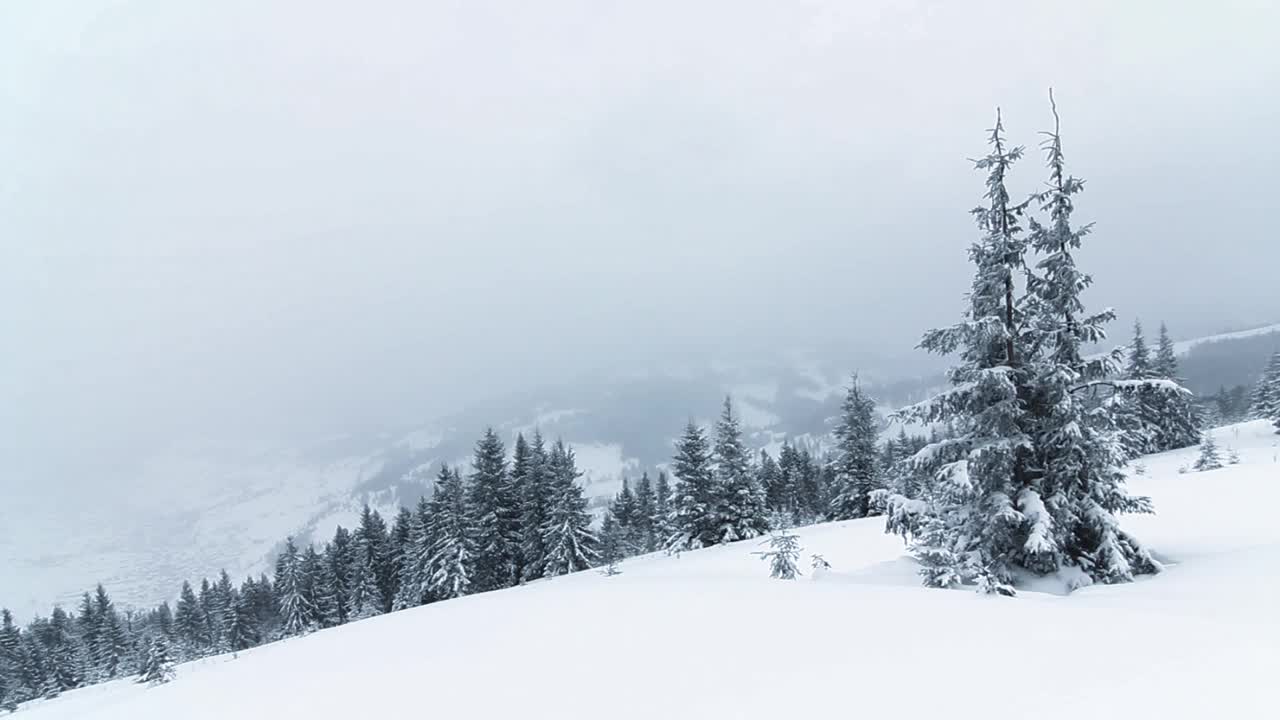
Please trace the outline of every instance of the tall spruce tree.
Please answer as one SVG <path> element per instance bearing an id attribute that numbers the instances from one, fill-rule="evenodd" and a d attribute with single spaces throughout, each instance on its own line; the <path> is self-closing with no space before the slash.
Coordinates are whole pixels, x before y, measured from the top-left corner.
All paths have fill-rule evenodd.
<path id="1" fill-rule="evenodd" d="M 432 502 L 432 553 L 429 565 L 429 592 L 433 598 L 444 600 L 466 595 L 473 590 L 472 581 L 475 574 L 475 559 L 476 555 L 472 514 L 468 504 L 466 491 L 460 472 L 451 469 L 446 465 L 442 465 L 437 481 Z"/>
<path id="2" fill-rule="evenodd" d="M 719 522 L 717 542 L 728 542 L 757 537 L 769 531 L 766 495 L 757 474 L 751 466 L 750 455 L 743 440 L 739 419 L 734 412 L 731 398 L 726 396 L 717 425 L 712 455 L 715 477 L 716 506 L 715 513 Z"/>
<path id="3" fill-rule="evenodd" d="M 201 656 L 205 649 L 201 644 L 202 626 L 201 611 L 198 600 L 189 582 L 184 580 L 174 615 L 174 628 L 179 644 L 179 656 L 185 659 L 192 659 Z"/>
<path id="4" fill-rule="evenodd" d="M 127 657 L 129 653 L 129 639 L 122 624 L 121 619 L 102 584 L 98 584 L 94 597 L 94 614 L 97 622 L 98 640 L 93 649 L 91 660 L 100 678 L 107 679 L 115 678 L 127 670 Z"/>
<path id="5" fill-rule="evenodd" d="M 76 642 L 74 624 L 71 617 L 59 606 L 55 606 L 50 617 L 45 642 L 50 662 L 50 676 L 58 692 L 69 690 L 80 686 L 82 682 L 81 671 L 82 659 L 79 654 Z"/>
<path id="6" fill-rule="evenodd" d="M 877 431 L 874 401 L 862 393 L 856 374 L 851 380 L 843 402 L 841 419 L 835 430 L 836 448 L 833 470 L 836 485 L 832 490 L 834 495 L 830 508 L 830 516 L 834 521 L 865 517 L 871 514 L 871 494 L 881 486 L 880 472 L 877 466 Z"/>
<path id="7" fill-rule="evenodd" d="M 431 523 L 430 502 L 424 497 L 420 497 L 414 512 L 410 513 L 399 569 L 398 592 L 392 607 L 397 610 L 420 606 L 429 600 L 429 568 L 433 539 L 429 530 Z M 369 565 L 367 547 L 360 545 L 360 551 L 365 555 L 354 557 L 357 566 L 353 566 L 352 575 L 361 574 L 372 575 L 371 564 L 367 570 L 359 565 Z M 365 602 L 368 592 L 361 589 L 361 603 Z M 361 576 L 360 583 L 366 582 L 367 578 Z"/>
<path id="8" fill-rule="evenodd" d="M 1250 414 L 1257 419 L 1264 419 L 1274 421 L 1280 430 L 1280 350 L 1272 355 L 1272 358 L 1255 386 L 1250 399 Z"/>
<path id="9" fill-rule="evenodd" d="M 277 562 L 277 575 L 274 584 L 282 622 L 281 633 L 284 638 L 303 634 L 313 630 L 314 609 L 311 605 L 308 590 L 310 579 L 305 576 L 306 569 L 303 558 L 294 543 L 293 538 L 289 536 Z"/>
<path id="10" fill-rule="evenodd" d="M 636 483 L 634 494 L 635 500 L 632 522 L 632 536 L 638 552 L 650 552 L 656 549 L 655 543 L 654 522 L 656 503 L 656 498 L 652 481 L 646 471 Z"/>
<path id="11" fill-rule="evenodd" d="M 334 580 L 329 566 L 312 544 L 302 551 L 302 571 L 304 594 L 310 610 L 309 624 L 316 628 L 333 627 L 336 623 L 336 606 L 334 594 Z"/>
<path id="12" fill-rule="evenodd" d="M 382 612 L 390 611 L 394 596 L 396 582 L 394 562 L 389 545 L 389 536 L 385 521 L 377 510 L 372 510 L 366 503 L 362 510 L 359 526 L 353 533 L 364 539 L 369 549 L 375 573 L 375 581 L 379 591 L 379 601 L 382 607 Z"/>
<path id="13" fill-rule="evenodd" d="M 382 610 L 379 591 L 377 587 L 372 555 L 365 538 L 358 536 L 352 549 L 352 562 L 350 570 L 348 617 L 349 621 L 361 620 L 380 614 Z M 421 587 L 426 583 L 422 574 L 425 570 L 425 558 L 422 570 L 411 579 Z M 413 605 L 405 604 L 404 608 L 422 603 L 422 590 L 415 594 Z"/>
<path id="14" fill-rule="evenodd" d="M 324 554 L 324 560 L 331 585 L 333 622 L 339 625 L 349 621 L 348 612 L 350 601 L 350 578 L 352 545 L 350 531 L 340 526 L 335 529 L 334 536 L 326 546 Z M 398 568 L 399 561 L 397 548 L 396 564 Z"/>
<path id="15" fill-rule="evenodd" d="M 474 516 L 476 555 L 474 559 L 475 574 L 472 580 L 473 590 L 480 591 L 499 589 L 514 584 L 519 546 L 519 505 L 508 476 L 504 446 L 494 430 L 489 427 L 475 447 L 472 472 L 468 489 L 470 509 Z"/>
<path id="16" fill-rule="evenodd" d="M 759 482 L 765 493 L 767 508 L 775 515 L 784 512 L 782 473 L 778 461 L 765 449 L 761 449 L 757 469 Z M 787 525 L 793 524 L 794 519 L 787 517 Z"/>
<path id="17" fill-rule="evenodd" d="M 1032 224 L 1031 243 L 1043 257 L 1028 282 L 1027 296 L 1020 301 L 1014 295 L 1014 277 L 1025 270 L 1025 244 L 1020 237 L 1021 206 L 1012 205 L 1005 184 L 1009 167 L 1022 154 L 1019 148 L 1007 149 L 999 117 L 990 137 L 992 152 L 977 165 L 988 172 L 986 206 L 975 211 L 984 238 L 969 251 L 977 270 L 965 319 L 954 327 L 927 332 L 921 346 L 943 355 L 959 349 L 961 362 L 950 371 L 953 389 L 903 412 L 904 417 L 954 427 L 950 436 L 923 448 L 912 461 L 937 473 L 917 525 L 899 520 L 905 503 L 896 498 L 889 529 L 915 535 L 914 547 L 926 584 L 941 587 L 974 582 L 984 591 L 1010 593 L 1019 568 L 1044 574 L 1064 565 L 1075 566 L 1094 581 L 1117 582 L 1158 568 L 1147 552 L 1118 526 L 1116 514 L 1150 509 L 1148 501 L 1125 494 L 1119 454 L 1104 413 L 1091 411 L 1078 396 L 1110 371 L 1107 361 L 1084 361 L 1081 346 L 1099 340 L 1110 312 L 1085 316 L 1079 296 L 1090 280 L 1076 268 L 1073 255 L 1091 226 L 1072 226 L 1073 197 L 1084 184 L 1066 174 L 1057 130 L 1048 134 L 1049 188 L 1037 197 L 1052 220 L 1048 225 Z M 1144 377 L 1150 372 L 1138 361 L 1134 372 Z"/>
<path id="18" fill-rule="evenodd" d="M 1179 368 L 1174 344 L 1168 332 L 1166 324 L 1161 322 L 1157 348 L 1152 368 L 1153 378 L 1167 380 L 1171 385 L 1157 385 L 1149 391 L 1157 410 L 1157 450 L 1164 451 L 1192 446 L 1200 441 L 1203 422 L 1199 411 L 1190 392 L 1183 387 L 1185 380 L 1179 376 Z"/>
<path id="19" fill-rule="evenodd" d="M 1169 334 L 1166 323 L 1162 322 L 1159 329 L 1157 349 L 1152 367 L 1155 377 L 1178 380 L 1178 363 L 1174 344 Z"/>
<path id="20" fill-rule="evenodd" d="M 533 580 L 543 576 L 547 557 L 547 549 L 544 542 L 543 529 L 548 520 L 553 492 L 553 485 L 550 473 L 549 460 L 544 440 L 540 432 L 535 431 L 532 443 L 526 444 L 522 435 L 517 438 L 513 466 L 513 475 L 517 477 L 521 500 L 520 526 L 521 530 L 520 549 L 522 568 L 522 580 Z"/>
<path id="21" fill-rule="evenodd" d="M 544 575 L 552 577 L 586 569 L 592 566 L 598 557 L 597 539 L 590 528 L 591 518 L 586 509 L 587 502 L 577 480 L 582 474 L 577 468 L 574 453 L 562 440 L 557 440 L 550 452 L 548 466 L 551 485 L 551 501 L 546 522 L 543 528 L 543 543 L 547 554 L 542 570 Z"/>
<path id="22" fill-rule="evenodd" d="M 654 541 L 654 549 L 665 546 L 675 533 L 673 498 L 672 492 L 666 472 L 660 471 L 654 486 L 654 506 L 652 518 Z"/>
<path id="23" fill-rule="evenodd" d="M 1092 224 L 1073 226 L 1074 196 L 1083 190 L 1084 182 L 1066 172 L 1056 107 L 1050 95 L 1055 123 L 1044 144 L 1050 175 L 1047 189 L 1037 196 L 1050 221 L 1046 226 L 1033 221 L 1031 243 L 1041 258 L 1029 283 L 1033 316 L 1025 335 L 1032 352 L 1036 354 L 1030 407 L 1034 410 L 1033 440 L 1039 477 L 1034 472 L 1014 497 L 1016 509 L 1023 515 L 1026 535 L 1014 560 L 1035 572 L 1048 573 L 1067 565 L 1082 569 L 1092 581 L 1129 582 L 1135 574 L 1156 572 L 1159 567 L 1145 549 L 1119 527 L 1118 514 L 1151 511 L 1150 500 L 1126 493 L 1122 449 L 1110 415 L 1086 401 L 1087 388 L 1115 373 L 1111 358 L 1085 359 L 1082 348 L 1105 339 L 1104 325 L 1115 318 L 1110 310 L 1087 315 L 1080 294 L 1092 284 L 1092 278 L 1078 269 L 1073 255 L 1092 230 Z M 1130 364 L 1138 381 L 1161 366 L 1146 368 L 1145 348 L 1134 347 Z M 1168 336 L 1162 327 L 1161 354 L 1167 372 L 1176 372 Z M 1159 382 L 1150 384 L 1164 397 Z M 1134 336 L 1141 341 L 1140 326 Z"/>
<path id="24" fill-rule="evenodd" d="M 673 518 L 674 534 L 667 544 L 670 549 L 681 550 L 709 546 L 719 542 L 721 523 L 717 514 L 719 495 L 706 436 L 703 430 L 690 419 L 682 436 L 676 443 L 676 451 L 672 464 L 672 471 L 677 481 L 674 491 Z"/>
<path id="25" fill-rule="evenodd" d="M 18 703 L 27 699 L 23 694 L 19 675 L 21 632 L 14 622 L 10 611 L 5 608 L 0 610 L 0 709 L 12 711 L 16 709 Z"/>
<path id="26" fill-rule="evenodd" d="M 389 587 L 391 595 L 391 604 L 394 608 L 395 600 L 400 594 L 400 583 L 403 576 L 403 566 L 410 541 L 410 527 L 414 511 L 401 505 L 397 511 L 388 535 L 387 549 L 389 561 L 389 567 L 393 581 Z M 352 564 L 349 560 L 348 567 Z"/>
<path id="27" fill-rule="evenodd" d="M 1133 334 L 1131 343 L 1128 349 L 1128 358 L 1124 373 L 1125 379 L 1136 380 L 1145 379 L 1152 376 L 1152 364 L 1149 350 L 1145 338 L 1143 327 L 1140 320 L 1135 320 L 1133 328 Z"/>

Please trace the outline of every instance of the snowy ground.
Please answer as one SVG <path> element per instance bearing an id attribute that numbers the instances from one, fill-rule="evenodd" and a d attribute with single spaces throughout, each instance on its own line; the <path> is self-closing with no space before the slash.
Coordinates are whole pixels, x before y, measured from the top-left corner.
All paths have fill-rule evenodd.
<path id="1" fill-rule="evenodd" d="M 385 616 L 242 653 L 180 666 L 177 681 L 157 688 L 119 682 L 81 690 L 18 711 L 32 720 L 144 720 L 254 718 L 321 720 L 410 717 L 473 718 L 827 718 L 868 716 L 896 718 L 1121 717 L 1192 718 L 1266 716 L 1280 663 L 1280 627 L 1275 596 L 1280 587 L 1280 465 L 1275 436 L 1263 422 L 1218 429 L 1219 443 L 1239 450 L 1243 463 L 1213 472 L 1180 474 L 1196 455 L 1195 449 L 1150 457 L 1133 487 L 1155 498 L 1159 516 L 1128 519 L 1126 524 L 1169 565 L 1165 573 L 1130 585 L 1086 588 L 1069 596 L 1027 591 L 1012 599 L 921 588 L 898 540 L 882 534 L 880 519 L 829 524 L 801 531 L 806 553 L 822 553 L 833 570 L 791 582 L 770 580 L 752 542 L 670 557 L 650 556 L 626 562 L 616 578 L 588 573 Z"/>

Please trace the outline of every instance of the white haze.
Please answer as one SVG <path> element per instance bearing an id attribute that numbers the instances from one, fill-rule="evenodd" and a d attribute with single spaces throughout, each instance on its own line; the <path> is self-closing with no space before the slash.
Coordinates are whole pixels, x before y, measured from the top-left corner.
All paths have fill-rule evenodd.
<path id="1" fill-rule="evenodd" d="M 1056 87 L 1071 169 L 1089 180 L 1079 217 L 1099 222 L 1084 261 L 1099 281 L 1089 297 L 1188 334 L 1277 319 L 1274 128 L 1280 127 L 1280 12 L 1274 2 L 756 2 L 447 2 L 291 0 L 9 1 L 0 6 L 0 403 L 0 488 L 74 489 L 163 447 L 263 447 L 417 420 L 510 389 L 678 361 L 729 360 L 819 343 L 906 353 L 924 327 L 955 320 L 969 280 L 964 251 L 976 234 L 965 211 L 980 202 L 982 178 L 970 167 L 1001 104 L 1011 139 L 1032 146 L 1050 122 L 1045 89 Z M 1017 192 L 1032 192 L 1044 174 L 1034 151 L 1013 178 Z"/>

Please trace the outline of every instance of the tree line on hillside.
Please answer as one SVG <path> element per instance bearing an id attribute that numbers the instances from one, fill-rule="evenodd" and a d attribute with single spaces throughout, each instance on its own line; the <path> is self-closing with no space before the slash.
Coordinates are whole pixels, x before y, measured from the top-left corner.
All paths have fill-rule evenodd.
<path id="1" fill-rule="evenodd" d="M 1102 341 L 1113 312 L 1087 313 L 1080 296 L 1092 280 L 1076 266 L 1075 254 L 1093 227 L 1073 223 L 1076 196 L 1085 185 L 1067 171 L 1056 121 L 1044 144 L 1049 177 L 1046 188 L 1019 202 L 1012 199 L 1005 183 L 1023 148 L 1008 145 L 1000 116 L 989 134 L 991 150 L 976 166 L 987 173 L 984 205 L 973 212 L 981 234 L 968 252 L 976 270 L 961 322 L 925 334 L 923 349 L 958 357 L 947 392 L 897 412 L 898 434 L 880 443 L 885 426 L 854 376 L 824 451 L 785 441 L 775 455 L 749 446 L 730 398 L 710 431 L 691 420 L 676 439 L 669 471 L 627 480 L 597 521 L 588 511 L 572 447 L 559 439 L 548 447 L 540 433 L 516 436 L 511 454 L 492 428 L 476 444 L 470 471 L 442 465 L 431 495 L 387 520 L 366 505 L 354 529 L 339 528 L 320 547 L 286 538 L 272 573 L 234 583 L 224 570 L 214 581 L 184 582 L 173 606 L 166 602 L 146 612 L 120 611 L 100 584 L 72 613 L 59 608 L 21 628 L 6 609 L 0 621 L 0 707 L 12 709 L 20 702 L 127 675 L 163 683 L 175 662 L 230 652 L 394 611 L 602 566 L 611 575 L 626 556 L 662 550 L 676 552 L 752 538 L 800 524 L 886 515 L 886 531 L 903 535 L 921 566 L 925 584 L 942 588 L 967 583 L 987 592 L 1012 594 L 1020 576 L 1074 569 L 1077 584 L 1127 581 L 1160 566 L 1118 523 L 1121 513 L 1152 511 L 1149 500 L 1127 494 L 1122 466 L 1137 455 L 1198 444 L 1204 419 L 1180 381 L 1173 346 L 1164 327 L 1153 357 L 1138 325 L 1129 349 L 1088 357 L 1083 350 Z M 1280 359 L 1278 352 L 1251 397 L 1252 413 L 1280 422 Z M 787 576 L 798 551 L 781 542 L 770 556 L 775 576 Z M 908 435 L 907 425 L 929 428 L 927 435 Z"/>
<path id="2" fill-rule="evenodd" d="M 807 448 L 784 442 L 777 461 L 765 450 L 757 456 L 748 448 L 731 401 L 727 398 L 713 438 L 691 421 L 678 442 L 672 464 L 674 484 L 663 471 L 652 482 L 647 472 L 633 483 L 626 480 L 596 529 L 583 493 L 572 447 L 560 440 L 548 446 L 539 432 L 517 436 L 510 457 L 497 433 L 490 428 L 476 444 L 470 473 L 445 465 L 440 468 L 432 494 L 413 509 L 401 508 L 389 525 L 381 514 L 366 505 L 354 530 L 339 526 L 327 543 L 302 545 L 287 537 L 270 576 L 249 577 L 237 585 L 224 570 L 214 581 L 184 582 L 173 605 L 165 602 L 146 612 L 120 611 L 102 585 L 86 595 L 75 614 L 56 606 L 51 615 L 19 629 L 6 609 L 0 634 L 0 707 L 12 708 L 21 702 L 128 675 L 160 683 L 169 676 L 173 663 L 248 649 L 261 644 L 389 612 L 615 563 L 623 557 L 661 549 L 677 551 L 759 536 L 775 525 L 862 516 L 871 512 L 868 497 L 878 484 L 875 406 L 856 385 L 851 388 L 835 451 L 819 459 Z"/>

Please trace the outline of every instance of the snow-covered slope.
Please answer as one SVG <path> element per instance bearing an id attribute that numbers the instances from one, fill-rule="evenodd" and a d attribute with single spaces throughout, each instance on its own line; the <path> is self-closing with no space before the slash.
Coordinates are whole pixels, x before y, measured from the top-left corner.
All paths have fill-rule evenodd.
<path id="1" fill-rule="evenodd" d="M 1243 463 L 1207 473 L 1179 473 L 1197 454 L 1191 449 L 1147 458 L 1134 489 L 1154 496 L 1159 514 L 1125 520 L 1168 566 L 1164 573 L 1128 585 L 1087 587 L 1069 596 L 1025 591 L 1014 599 L 921 588 L 899 541 L 882 533 L 879 519 L 820 525 L 800 531 L 806 554 L 821 553 L 833 568 L 790 582 L 769 579 L 753 541 L 670 557 L 655 554 L 623 563 L 619 577 L 585 573 L 388 615 L 245 652 L 180 666 L 177 681 L 154 688 L 119 681 L 36 703 L 21 711 L 32 720 L 144 720 L 287 717 L 314 720 L 408 716 L 558 718 L 822 718 L 860 716 L 904 718 L 1078 717 L 1105 718 L 1265 717 L 1280 664 L 1280 621 L 1273 609 L 1280 588 L 1280 526 L 1273 518 L 1280 496 L 1277 436 L 1259 421 L 1216 430 L 1220 443 L 1238 450 Z"/>

